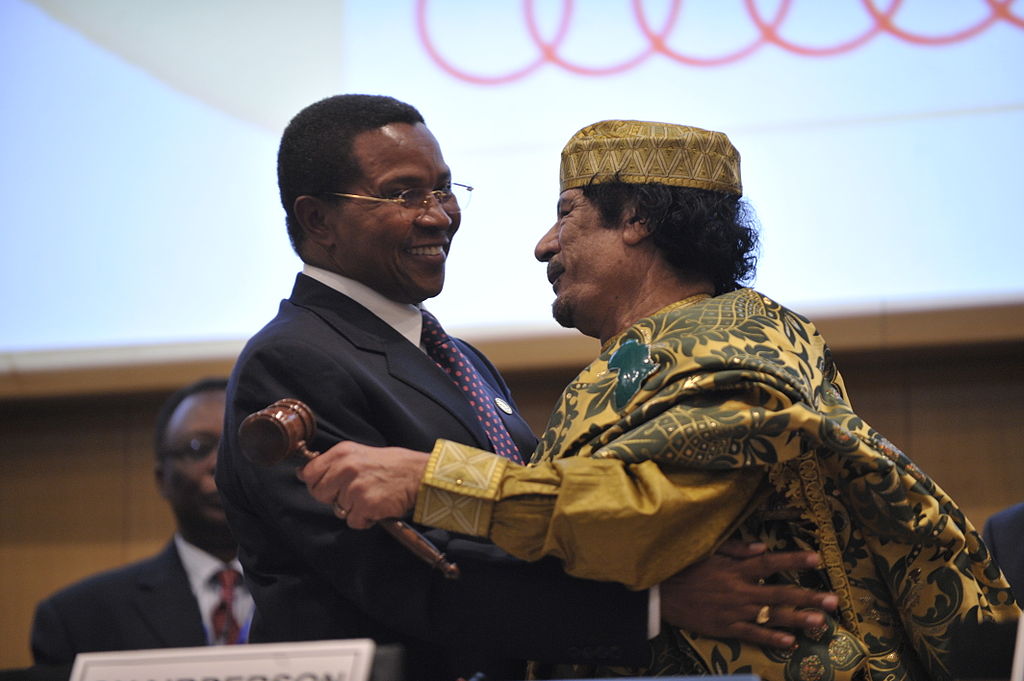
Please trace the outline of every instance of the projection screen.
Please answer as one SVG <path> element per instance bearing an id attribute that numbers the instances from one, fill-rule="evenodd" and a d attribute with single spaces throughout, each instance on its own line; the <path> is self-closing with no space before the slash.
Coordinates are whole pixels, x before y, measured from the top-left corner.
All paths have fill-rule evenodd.
<path id="1" fill-rule="evenodd" d="M 346 92 L 390 94 L 419 108 L 441 145 L 455 178 L 477 188 L 450 253 L 446 291 L 426 304 L 453 330 L 471 339 L 551 333 L 550 290 L 532 247 L 554 218 L 559 149 L 576 129 L 604 118 L 631 118 L 685 123 L 726 132 L 742 154 L 744 191 L 763 225 L 757 289 L 810 316 L 1024 300 L 1021 160 L 1024 154 L 1024 2 L 1008 0 L 518 0 L 264 1 L 2 0 L 0 10 L 3 234 L 0 279 L 4 291 L 0 359 L 8 370 L 27 355 L 60 364 L 62 356 L 112 349 L 126 358 L 187 355 L 195 349 L 236 348 L 272 316 L 301 265 L 288 244 L 276 186 L 276 146 L 283 127 L 297 110 L 327 95 Z"/>

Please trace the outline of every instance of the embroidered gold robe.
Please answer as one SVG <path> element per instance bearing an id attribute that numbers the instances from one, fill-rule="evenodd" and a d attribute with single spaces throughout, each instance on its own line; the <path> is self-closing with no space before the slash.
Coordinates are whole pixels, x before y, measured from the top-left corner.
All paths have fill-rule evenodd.
<path id="1" fill-rule="evenodd" d="M 589 669 L 583 674 L 755 674 L 780 681 L 948 679 L 949 629 L 962 620 L 1005 620 L 1020 616 L 1006 583 L 979 536 L 952 499 L 899 450 L 852 411 L 826 343 L 809 321 L 749 288 L 720 296 L 682 300 L 640 321 L 606 343 L 599 355 L 565 390 L 529 466 L 518 466 L 487 452 L 442 440 L 435 446 L 416 502 L 416 522 L 489 538 L 512 554 L 531 561 L 548 554 L 561 557 L 569 574 L 647 588 L 702 558 L 727 538 L 764 541 L 771 550 L 810 549 L 823 555 L 823 568 L 780 577 L 780 581 L 835 591 L 841 597 L 838 611 L 821 630 L 799 632 L 795 649 L 779 651 L 662 628 L 647 669 Z"/>

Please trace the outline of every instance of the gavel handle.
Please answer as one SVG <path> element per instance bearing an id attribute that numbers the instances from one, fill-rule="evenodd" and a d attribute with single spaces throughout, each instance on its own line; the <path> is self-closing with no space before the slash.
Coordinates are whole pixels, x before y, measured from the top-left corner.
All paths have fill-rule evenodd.
<path id="1" fill-rule="evenodd" d="M 448 560 L 445 554 L 440 551 L 422 534 L 399 518 L 386 518 L 376 522 L 379 526 L 390 534 L 414 554 L 439 571 L 448 579 L 459 579 L 460 571 L 456 564 Z M 317 456 L 319 453 L 308 450 L 304 441 L 300 441 L 296 449 L 309 460 Z"/>
<path id="2" fill-rule="evenodd" d="M 394 518 L 385 518 L 376 523 L 412 552 L 443 574 L 447 579 L 459 579 L 460 571 L 456 564 L 449 561 L 444 553 L 440 552 L 432 543 L 416 530 L 400 519 Z"/>

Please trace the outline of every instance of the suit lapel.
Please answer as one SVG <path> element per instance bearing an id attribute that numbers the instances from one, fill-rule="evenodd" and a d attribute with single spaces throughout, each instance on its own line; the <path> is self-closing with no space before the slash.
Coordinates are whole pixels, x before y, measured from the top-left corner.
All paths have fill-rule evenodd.
<path id="1" fill-rule="evenodd" d="M 441 405 L 475 437 L 478 448 L 491 449 L 487 435 L 469 404 L 458 388 L 440 368 L 423 352 L 373 313 L 346 296 L 317 281 L 299 274 L 291 298 L 291 302 L 308 310 L 322 319 L 361 351 L 377 353 L 384 356 L 391 376 L 415 389 L 425 397 Z"/>
<path id="2" fill-rule="evenodd" d="M 184 569 L 172 540 L 164 550 L 141 572 L 135 585 L 132 602 L 139 616 L 162 644 L 172 647 L 194 646 L 205 645 L 207 641 L 200 612 Z"/>

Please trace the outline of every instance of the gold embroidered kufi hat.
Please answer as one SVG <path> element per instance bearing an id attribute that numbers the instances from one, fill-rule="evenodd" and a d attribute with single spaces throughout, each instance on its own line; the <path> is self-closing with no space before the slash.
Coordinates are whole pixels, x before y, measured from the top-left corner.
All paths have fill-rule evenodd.
<path id="1" fill-rule="evenodd" d="M 666 123 L 629 120 L 605 120 L 585 127 L 576 133 L 561 151 L 560 191 L 595 183 L 618 181 L 632 184 L 653 183 L 726 192 L 742 196 L 739 154 L 725 134 L 693 127 Z"/>

